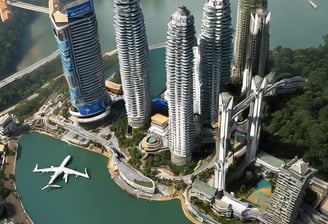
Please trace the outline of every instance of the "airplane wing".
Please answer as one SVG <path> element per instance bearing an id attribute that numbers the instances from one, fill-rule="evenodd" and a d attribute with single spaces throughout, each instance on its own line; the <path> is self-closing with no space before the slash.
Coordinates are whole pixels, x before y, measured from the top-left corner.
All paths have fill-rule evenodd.
<path id="1" fill-rule="evenodd" d="M 38 169 L 38 164 L 36 164 L 35 169 L 34 167 L 33 172 L 40 172 L 42 173 L 55 172 L 58 170 L 58 167 L 52 167 L 48 168 Z"/>
<path id="2" fill-rule="evenodd" d="M 69 168 L 64 167 L 62 171 L 65 173 L 64 176 L 69 174 L 71 175 L 75 175 L 76 177 L 79 176 L 86 178 L 90 178 L 85 168 L 85 173 L 79 172 Z"/>

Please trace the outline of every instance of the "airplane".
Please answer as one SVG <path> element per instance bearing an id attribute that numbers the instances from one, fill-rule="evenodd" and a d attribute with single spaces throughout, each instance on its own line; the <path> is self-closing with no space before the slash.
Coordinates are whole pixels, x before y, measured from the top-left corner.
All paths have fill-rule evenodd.
<path id="1" fill-rule="evenodd" d="M 86 167 L 85 169 L 85 173 L 82 173 L 69 168 L 67 168 L 65 167 L 71 158 L 71 157 L 69 154 L 62 162 L 58 167 L 51 166 L 50 168 L 46 168 L 40 169 L 38 168 L 38 164 L 36 164 L 35 169 L 34 167 L 33 172 L 38 172 L 45 173 L 52 172 L 54 173 L 46 186 L 45 186 L 40 190 L 43 190 L 50 187 L 58 188 L 62 187 L 59 185 L 53 184 L 54 182 L 57 178 L 59 176 L 63 173 L 63 178 L 67 184 L 68 180 L 68 176 L 69 174 L 74 175 L 77 177 L 80 176 L 86 178 L 90 178 L 87 172 Z"/>

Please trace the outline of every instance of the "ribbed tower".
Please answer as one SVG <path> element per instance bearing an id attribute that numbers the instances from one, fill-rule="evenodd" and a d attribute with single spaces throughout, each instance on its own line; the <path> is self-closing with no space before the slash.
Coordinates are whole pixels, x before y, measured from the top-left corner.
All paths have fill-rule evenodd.
<path id="1" fill-rule="evenodd" d="M 169 147 L 171 151 L 171 159 L 174 164 L 181 165 L 185 165 L 190 159 L 193 146 L 193 135 L 195 131 L 193 119 L 193 48 L 197 43 L 195 36 L 194 18 L 184 6 L 181 6 L 172 16 L 168 25 L 166 48 L 166 63 L 167 85 L 168 94 L 169 98 L 168 102 L 169 110 Z"/>
<path id="2" fill-rule="evenodd" d="M 125 104 L 129 125 L 135 128 L 143 126 L 150 121 L 151 103 L 149 67 L 149 50 L 147 40 L 143 14 L 139 4 L 139 0 L 114 0 L 114 27 L 120 67 L 120 71 L 123 89 Z"/>
<path id="3" fill-rule="evenodd" d="M 72 104 L 76 109 L 70 113 L 75 116 L 79 122 L 92 122 L 103 118 L 109 114 L 109 110 L 110 98 L 105 88 L 102 57 L 97 29 L 97 23 L 92 0 L 77 0 L 73 1 L 55 0 L 49 0 L 49 13 L 58 47 L 61 52 L 61 58 L 65 75 L 68 83 Z"/>
<path id="4" fill-rule="evenodd" d="M 220 88 L 229 82 L 230 78 L 232 51 L 232 33 L 230 12 L 231 12 L 229 0 L 206 0 L 203 10 L 203 15 L 200 38 L 200 51 L 201 59 L 200 66 L 201 88 L 201 114 L 203 123 L 214 124 L 217 120 L 218 116 L 219 96 Z"/>
<path id="5" fill-rule="evenodd" d="M 246 50 L 249 40 L 250 23 L 251 13 L 255 13 L 255 12 L 260 9 L 266 12 L 267 8 L 267 0 L 238 0 L 237 19 L 235 38 L 234 49 L 234 66 L 233 75 L 241 77 L 245 68 L 246 58 Z"/>

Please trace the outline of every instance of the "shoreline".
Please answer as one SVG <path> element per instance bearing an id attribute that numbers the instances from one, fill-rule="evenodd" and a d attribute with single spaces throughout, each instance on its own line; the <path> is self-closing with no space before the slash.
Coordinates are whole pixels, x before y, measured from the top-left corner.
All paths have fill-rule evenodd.
<path id="1" fill-rule="evenodd" d="M 185 199 L 182 193 L 180 192 L 175 191 L 172 196 L 167 196 L 159 197 L 157 196 L 148 198 L 144 197 L 137 197 L 137 198 L 145 200 L 163 201 L 167 201 L 177 199 L 180 201 L 180 204 L 183 212 L 186 218 L 191 222 L 195 224 L 200 224 L 200 222 L 196 219 L 192 215 L 189 211 L 186 204 L 185 203 Z M 119 176 L 117 174 L 115 171 L 114 165 L 112 161 L 112 155 L 106 150 L 104 150 L 103 153 L 101 148 L 95 147 L 93 149 L 83 146 L 67 141 L 65 141 L 66 143 L 91 152 L 100 154 L 108 158 L 107 167 L 107 169 L 116 185 L 117 185 L 123 190 L 128 193 L 121 185 L 117 183 L 115 179 Z M 32 130 L 29 132 L 36 132 L 43 135 L 47 135 L 48 136 L 56 139 L 62 141 L 56 134 L 50 132 L 38 130 Z M 28 213 L 24 210 L 28 216 Z M 21 202 L 22 205 L 22 203 L 19 198 L 20 203 Z M 24 209 L 23 205 L 22 206 Z"/>
<path id="2" fill-rule="evenodd" d="M 15 180 L 11 178 L 10 179 L 10 175 L 15 175 L 16 160 L 17 154 L 17 147 L 15 155 L 6 155 L 6 164 L 4 170 L 5 178 L 9 178 L 7 179 L 2 180 L 3 186 L 11 190 L 10 194 L 8 196 L 5 200 L 5 205 L 7 210 L 8 218 L 12 218 L 15 222 L 16 223 L 24 223 L 31 224 L 35 223 L 33 221 L 26 210 L 21 200 L 18 192 L 16 186 Z"/>

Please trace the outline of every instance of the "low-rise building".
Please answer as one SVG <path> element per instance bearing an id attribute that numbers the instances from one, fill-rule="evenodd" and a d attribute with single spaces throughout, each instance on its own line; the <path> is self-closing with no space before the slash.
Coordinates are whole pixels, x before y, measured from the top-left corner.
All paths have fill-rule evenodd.
<path id="1" fill-rule="evenodd" d="M 282 167 L 285 165 L 284 161 L 280 159 L 262 151 L 257 154 L 256 165 L 259 166 L 263 167 L 267 170 L 274 173 L 278 173 L 281 167 Z"/>
<path id="2" fill-rule="evenodd" d="M 8 6 L 5 1 L 0 1 L 0 15 L 2 22 L 6 22 L 9 18 L 10 11 L 8 7 Z"/>
<path id="3" fill-rule="evenodd" d="M 105 86 L 108 91 L 113 94 L 117 95 L 121 95 L 123 94 L 122 85 L 108 80 L 105 81 Z"/>
<path id="4" fill-rule="evenodd" d="M 190 196 L 193 196 L 199 198 L 200 200 L 204 200 L 212 202 L 214 201 L 216 193 L 217 193 L 217 189 L 210 186 L 206 183 L 197 179 L 193 182 L 192 187 L 190 192 Z"/>
<path id="5" fill-rule="evenodd" d="M 328 197 L 327 195 L 321 203 L 320 208 L 320 212 L 324 214 L 326 216 L 328 216 Z"/>
<path id="6" fill-rule="evenodd" d="M 9 136 L 15 131 L 16 125 L 13 116 L 7 114 L 0 117 L 0 133 L 1 137 L 4 137 Z"/>
<path id="7" fill-rule="evenodd" d="M 152 126 L 156 126 L 162 129 L 165 129 L 168 125 L 168 117 L 164 115 L 158 113 L 154 115 L 151 118 L 151 124 Z"/>
<path id="8" fill-rule="evenodd" d="M 157 113 L 151 117 L 151 125 L 149 129 L 148 128 L 148 133 L 146 137 L 144 137 L 140 144 L 140 146 L 143 151 L 150 152 L 154 152 L 168 147 L 168 117 L 164 115 Z"/>

